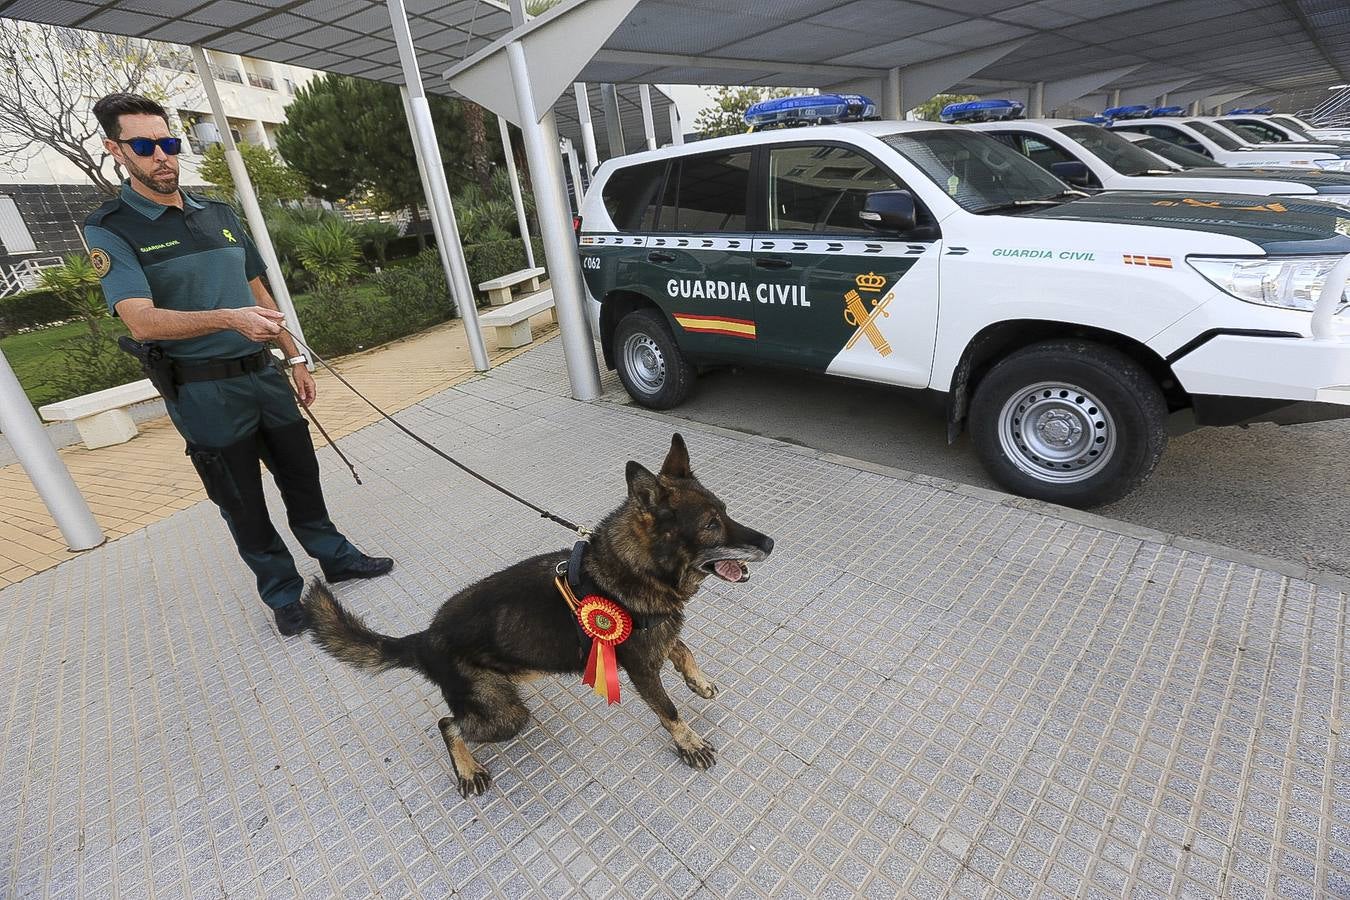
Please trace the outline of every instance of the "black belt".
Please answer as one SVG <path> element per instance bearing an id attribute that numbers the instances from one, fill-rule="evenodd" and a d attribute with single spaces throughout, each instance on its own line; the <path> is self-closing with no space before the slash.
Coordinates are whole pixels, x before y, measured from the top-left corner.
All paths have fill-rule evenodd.
<path id="1" fill-rule="evenodd" d="M 263 370 L 271 364 L 272 357 L 269 351 L 262 350 L 248 356 L 230 359 L 216 359 L 187 364 L 175 362 L 173 366 L 174 379 L 177 384 L 181 384 L 231 378 Z"/>

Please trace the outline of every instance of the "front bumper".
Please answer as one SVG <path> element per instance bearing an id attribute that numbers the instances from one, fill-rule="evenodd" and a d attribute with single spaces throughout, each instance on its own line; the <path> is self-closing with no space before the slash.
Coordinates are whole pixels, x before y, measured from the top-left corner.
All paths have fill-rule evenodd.
<path id="1" fill-rule="evenodd" d="M 1343 336 L 1327 340 L 1243 335 L 1218 335 L 1172 362 L 1172 371 L 1194 402 L 1197 421 L 1201 424 L 1233 424 L 1256 421 L 1301 422 L 1350 417 L 1350 339 Z"/>

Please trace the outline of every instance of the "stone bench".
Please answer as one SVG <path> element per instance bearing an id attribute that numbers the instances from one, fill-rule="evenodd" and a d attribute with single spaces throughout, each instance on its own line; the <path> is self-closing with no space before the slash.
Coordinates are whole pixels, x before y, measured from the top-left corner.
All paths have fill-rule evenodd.
<path id="1" fill-rule="evenodd" d="M 479 320 L 482 325 L 496 327 L 498 347 L 503 349 L 520 347 L 529 344 L 533 339 L 529 318 L 546 310 L 552 314 L 552 320 L 557 321 L 552 290 L 544 290 L 503 306 L 491 310 L 480 315 Z"/>
<path id="2" fill-rule="evenodd" d="M 519 270 L 481 283 L 477 287 L 487 294 L 490 306 L 499 306 L 512 302 L 512 287 L 524 283 L 526 293 L 531 294 L 539 290 L 539 278 L 545 274 L 545 268 L 538 267 Z"/>
<path id="3" fill-rule="evenodd" d="M 86 448 L 93 449 L 125 442 L 137 435 L 138 429 L 128 410 L 132 405 L 160 397 L 148 379 L 130 383 L 42 406 L 38 411 L 43 420 L 57 422 L 73 422 Z"/>

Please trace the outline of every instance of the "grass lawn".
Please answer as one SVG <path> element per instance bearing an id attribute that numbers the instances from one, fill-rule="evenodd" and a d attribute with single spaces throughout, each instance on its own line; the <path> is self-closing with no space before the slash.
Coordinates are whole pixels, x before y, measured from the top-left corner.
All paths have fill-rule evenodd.
<path id="1" fill-rule="evenodd" d="M 23 334 L 0 338 L 0 348 L 35 407 L 63 399 L 69 393 L 56 384 L 46 383 L 56 378 L 59 345 L 78 337 L 85 331 L 86 325 L 75 322 Z M 114 337 L 127 333 L 119 320 L 110 320 L 103 324 L 108 333 Z"/>

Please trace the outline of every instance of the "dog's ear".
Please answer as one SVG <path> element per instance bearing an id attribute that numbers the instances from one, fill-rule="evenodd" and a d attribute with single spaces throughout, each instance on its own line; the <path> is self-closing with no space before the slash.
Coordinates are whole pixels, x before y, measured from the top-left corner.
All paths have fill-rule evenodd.
<path id="1" fill-rule="evenodd" d="M 626 467 L 626 474 L 629 496 L 633 498 L 645 509 L 655 509 L 663 496 L 663 489 L 655 476 L 638 462 L 629 460 Z"/>
<path id="2" fill-rule="evenodd" d="M 690 466 L 688 452 L 682 437 L 679 433 L 673 433 L 670 449 L 662 467 L 660 474 L 667 477 L 689 479 L 694 477 Z"/>

